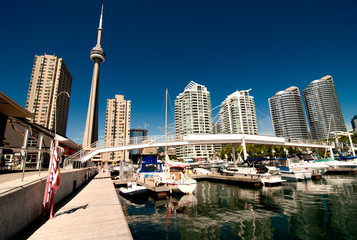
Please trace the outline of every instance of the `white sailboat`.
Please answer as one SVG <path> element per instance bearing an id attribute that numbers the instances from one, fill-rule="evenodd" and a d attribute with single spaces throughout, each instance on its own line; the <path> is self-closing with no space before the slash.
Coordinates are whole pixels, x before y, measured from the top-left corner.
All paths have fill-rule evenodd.
<path id="1" fill-rule="evenodd" d="M 166 100 L 165 123 L 165 162 L 164 177 L 157 179 L 157 184 L 163 184 L 169 186 L 172 192 L 182 193 L 187 194 L 192 194 L 195 189 L 197 185 L 197 181 L 189 177 L 185 168 L 190 164 L 177 162 L 170 160 L 167 154 L 167 97 L 168 91 L 166 88 Z"/>
<path id="2" fill-rule="evenodd" d="M 162 184 L 169 186 L 172 192 L 188 194 L 192 194 L 195 189 L 196 189 L 197 185 L 197 181 L 189 177 L 186 170 L 185 171 L 185 167 L 189 166 L 186 163 L 176 162 L 169 159 L 168 155 L 165 155 L 165 165 L 164 174 L 165 178 L 161 179 L 159 183 Z"/>

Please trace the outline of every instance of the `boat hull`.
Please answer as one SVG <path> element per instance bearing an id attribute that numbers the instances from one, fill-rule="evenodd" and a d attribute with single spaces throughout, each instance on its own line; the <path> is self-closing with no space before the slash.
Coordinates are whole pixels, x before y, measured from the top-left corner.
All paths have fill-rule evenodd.
<path id="1" fill-rule="evenodd" d="M 282 171 L 281 169 L 281 175 L 282 179 L 287 180 L 294 181 L 305 180 L 304 174 L 302 173 L 298 173 L 290 171 Z"/>
<path id="2" fill-rule="evenodd" d="M 188 194 L 192 194 L 195 189 L 196 189 L 197 185 L 197 183 L 193 183 L 191 184 L 178 184 L 177 186 L 179 190 L 183 193 Z"/>
<path id="3" fill-rule="evenodd" d="M 135 196 L 145 194 L 147 193 L 147 188 L 143 186 L 138 186 L 134 187 L 127 187 L 129 188 L 122 187 L 119 189 L 120 193 L 127 196 Z"/>
<path id="4" fill-rule="evenodd" d="M 284 183 L 282 182 L 286 182 L 286 180 L 283 180 L 281 176 L 282 175 L 266 175 L 262 174 L 261 177 L 261 183 L 265 185 L 278 185 Z"/>

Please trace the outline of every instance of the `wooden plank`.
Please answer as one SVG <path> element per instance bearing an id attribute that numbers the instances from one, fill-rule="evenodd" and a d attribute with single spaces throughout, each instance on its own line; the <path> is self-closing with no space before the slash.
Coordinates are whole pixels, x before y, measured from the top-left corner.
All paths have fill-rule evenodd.
<path id="1" fill-rule="evenodd" d="M 114 187 L 111 178 L 101 175 L 94 179 L 75 197 L 59 210 L 55 213 L 55 218 L 49 220 L 30 236 L 29 239 L 43 240 L 46 239 L 80 239 L 132 239 L 131 233 Z"/>

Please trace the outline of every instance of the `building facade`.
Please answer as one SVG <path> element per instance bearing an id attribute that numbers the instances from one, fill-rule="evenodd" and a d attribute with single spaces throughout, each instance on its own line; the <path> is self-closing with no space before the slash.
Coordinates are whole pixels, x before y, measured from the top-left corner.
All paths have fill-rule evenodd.
<path id="1" fill-rule="evenodd" d="M 125 100 L 123 95 L 115 95 L 115 99 L 107 99 L 106 121 L 105 128 L 105 147 L 125 145 L 130 143 L 130 126 L 131 104 L 131 100 Z M 107 153 L 103 154 L 103 161 L 110 163 L 120 161 L 129 161 L 129 151 L 116 151 L 118 152 Z"/>
<path id="2" fill-rule="evenodd" d="M 60 94 L 66 92 L 70 95 L 72 83 L 72 77 L 62 58 L 58 58 L 57 56 L 44 54 L 46 55 L 39 56 L 35 55 L 26 103 L 26 109 L 34 114 L 34 122 L 63 136 L 66 135 L 67 124 L 70 100 L 68 94 Z M 55 122 L 55 117 L 56 119 L 56 125 Z"/>
<path id="3" fill-rule="evenodd" d="M 353 131 L 353 132 L 357 132 L 357 127 L 356 129 L 357 123 L 357 115 L 356 115 L 352 118 L 351 123 Z"/>
<path id="4" fill-rule="evenodd" d="M 277 92 L 274 96 L 268 99 L 271 116 L 274 132 L 277 137 L 283 137 L 288 138 L 292 140 L 305 140 L 310 139 L 310 135 L 308 129 L 305 115 L 302 100 L 299 89 L 293 86 L 281 91 Z"/>
<path id="5" fill-rule="evenodd" d="M 220 112 L 221 128 L 221 132 L 227 134 L 248 134 L 259 135 L 254 98 L 248 94 L 250 90 L 244 90 L 242 91 L 236 91 L 230 95 L 222 102 Z"/>
<path id="6" fill-rule="evenodd" d="M 329 137 L 329 131 L 341 131 L 346 132 L 347 130 L 344 121 L 333 79 L 331 76 L 328 75 L 320 79 L 312 81 L 303 92 L 303 95 L 306 109 L 311 133 L 313 139 L 320 140 L 325 139 Z"/>
<path id="7" fill-rule="evenodd" d="M 148 131 L 147 129 L 139 128 L 131 128 L 130 131 L 130 144 L 137 144 L 141 143 L 145 140 L 147 139 Z M 133 149 L 135 150 L 131 150 L 130 153 L 132 155 L 137 155 L 141 154 L 141 149 Z"/>
<path id="8" fill-rule="evenodd" d="M 211 104 L 210 93 L 205 86 L 196 83 L 192 81 L 185 88 L 183 93 L 180 93 L 175 100 L 175 127 L 176 137 L 178 140 L 182 136 L 188 134 L 211 134 L 213 126 L 212 123 Z M 214 151 L 213 145 L 196 145 L 194 146 L 184 146 L 176 148 L 176 154 L 179 159 L 207 159 Z"/>

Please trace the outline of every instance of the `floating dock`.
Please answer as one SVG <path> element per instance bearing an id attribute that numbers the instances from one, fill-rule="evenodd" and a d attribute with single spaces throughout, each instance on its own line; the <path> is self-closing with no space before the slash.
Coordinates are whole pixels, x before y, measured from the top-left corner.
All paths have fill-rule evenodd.
<path id="1" fill-rule="evenodd" d="M 155 197 L 159 197 L 157 198 L 163 197 L 171 193 L 170 190 L 171 189 L 167 186 L 156 186 L 153 179 L 151 178 L 147 178 L 143 179 L 139 179 L 137 180 L 137 184 L 142 185 L 140 186 L 145 186 L 151 193 L 155 195 Z"/>
<path id="2" fill-rule="evenodd" d="M 212 181 L 219 182 L 248 186 L 256 188 L 261 186 L 261 181 L 259 177 L 254 175 L 240 176 L 226 176 L 219 174 L 209 174 L 205 175 L 201 174 L 202 175 L 190 175 L 190 177 L 197 180 L 197 181 L 202 180 Z"/>

